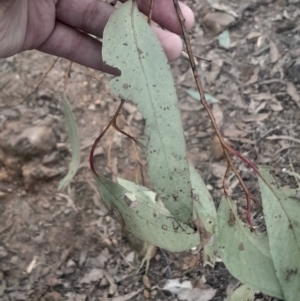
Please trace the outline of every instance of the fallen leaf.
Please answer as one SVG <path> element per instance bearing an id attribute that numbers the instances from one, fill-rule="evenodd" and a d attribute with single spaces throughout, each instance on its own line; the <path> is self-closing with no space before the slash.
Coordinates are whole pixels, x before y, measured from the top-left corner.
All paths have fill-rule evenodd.
<path id="1" fill-rule="evenodd" d="M 218 104 L 214 104 L 212 107 L 212 112 L 214 116 L 216 122 L 219 128 L 220 127 L 221 127 L 223 123 L 223 110 L 222 112 L 221 108 Z"/>
<path id="2" fill-rule="evenodd" d="M 257 122 L 262 121 L 269 117 L 270 113 L 262 113 L 260 114 L 244 115 L 242 116 L 242 120 L 245 122 Z"/>
<path id="3" fill-rule="evenodd" d="M 194 99 L 200 101 L 201 99 L 201 97 L 198 91 L 189 89 L 186 90 L 186 91 L 188 95 L 192 97 Z M 207 103 L 212 104 L 217 103 L 220 101 L 214 97 L 213 96 L 209 94 L 205 94 L 205 98 L 207 102 Z"/>
<path id="4" fill-rule="evenodd" d="M 94 268 L 85 274 L 84 276 L 80 281 L 80 283 L 84 283 L 88 284 L 92 282 L 96 282 L 100 280 L 104 275 L 104 273 L 103 269 Z"/>
<path id="5" fill-rule="evenodd" d="M 211 3 L 210 6 L 214 9 L 219 11 L 226 12 L 231 15 L 235 17 L 236 18 L 238 18 L 238 14 L 234 11 L 233 11 L 231 7 L 227 5 L 218 3 Z"/>
<path id="6" fill-rule="evenodd" d="M 228 30 L 223 31 L 221 34 L 220 34 L 218 38 L 220 47 L 225 49 L 229 49 L 230 47 L 230 43 L 231 43 L 230 39 L 230 35 Z"/>
<path id="7" fill-rule="evenodd" d="M 248 86 L 253 84 L 257 82 L 258 80 L 258 75 L 260 70 L 259 66 L 256 66 L 254 69 L 252 74 L 248 81 L 245 84 L 245 86 Z"/>
<path id="8" fill-rule="evenodd" d="M 296 88 L 294 84 L 290 82 L 288 82 L 287 85 L 287 89 L 286 89 L 289 96 L 295 101 L 296 105 L 300 108 L 300 95 L 298 93 Z"/>
<path id="9" fill-rule="evenodd" d="M 247 41 L 250 42 L 256 43 L 257 39 L 261 36 L 261 33 L 259 32 L 250 32 L 246 37 Z"/>
<path id="10" fill-rule="evenodd" d="M 221 32 L 226 28 L 232 23 L 235 21 L 235 17 L 229 14 L 222 12 L 210 12 L 206 14 L 202 20 L 202 23 L 204 27 L 214 35 L 216 35 Z"/>
<path id="11" fill-rule="evenodd" d="M 281 56 L 275 43 L 271 40 L 269 40 L 270 51 L 271 61 L 272 63 L 276 63 L 280 57 Z"/>

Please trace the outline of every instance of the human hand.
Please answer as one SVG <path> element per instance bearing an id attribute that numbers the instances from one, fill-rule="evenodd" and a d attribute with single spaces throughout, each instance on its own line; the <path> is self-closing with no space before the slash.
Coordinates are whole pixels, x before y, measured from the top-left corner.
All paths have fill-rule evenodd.
<path id="1" fill-rule="evenodd" d="M 116 73 L 115 69 L 108 66 L 103 63 L 101 55 L 101 42 L 88 35 L 91 34 L 95 36 L 102 37 L 104 28 L 110 16 L 114 12 L 115 8 L 108 4 L 98 0 L 7 0 L 0 0 L 0 58 L 7 57 L 26 50 L 36 49 L 46 53 L 65 58 L 88 67 L 114 74 Z M 173 0 L 156 0 L 155 2 L 152 16 L 153 20 L 169 31 L 157 27 L 153 28 L 162 44 L 169 60 L 174 60 L 180 55 L 182 48 L 182 43 L 179 35 L 181 30 L 173 4 Z M 194 16 L 192 12 L 185 4 L 181 3 L 181 7 L 186 21 L 186 25 L 189 30 L 192 26 L 194 21 Z M 148 13 L 150 0 L 137 0 L 140 10 L 146 14 Z"/>

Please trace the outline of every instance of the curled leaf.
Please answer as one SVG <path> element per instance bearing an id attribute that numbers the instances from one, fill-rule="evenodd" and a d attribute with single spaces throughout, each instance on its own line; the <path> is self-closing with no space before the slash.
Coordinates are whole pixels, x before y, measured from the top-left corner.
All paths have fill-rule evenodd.
<path id="1" fill-rule="evenodd" d="M 80 163 L 80 144 L 78 130 L 76 121 L 69 102 L 67 98 L 66 93 L 63 94 L 62 104 L 62 108 L 65 118 L 65 120 L 68 132 L 68 138 L 70 142 L 71 146 L 71 148 L 72 156 L 67 175 L 60 181 L 58 189 L 60 191 L 66 188 L 74 177 L 79 167 Z"/>

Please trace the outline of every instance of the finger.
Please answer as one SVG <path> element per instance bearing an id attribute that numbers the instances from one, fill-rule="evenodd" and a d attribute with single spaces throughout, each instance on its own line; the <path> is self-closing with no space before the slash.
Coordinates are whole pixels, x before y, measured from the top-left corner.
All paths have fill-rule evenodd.
<path id="1" fill-rule="evenodd" d="M 62 23 L 58 22 L 50 36 L 38 50 L 50 54 L 68 59 L 82 65 L 116 75 L 120 74 L 119 70 L 106 65 L 103 63 L 102 54 L 102 43 L 86 34 L 81 32 Z M 176 35 L 172 33 L 164 31 L 159 28 L 154 28 L 155 31 L 164 48 L 169 60 L 174 60 L 179 56 L 182 50 L 182 43 L 180 38 Z"/>
<path id="2" fill-rule="evenodd" d="M 111 14 L 114 12 L 115 8 L 108 4 L 98 0 L 60 0 L 57 5 L 57 20 L 58 20 L 66 24 L 97 36 L 102 37 L 104 28 Z M 173 6 L 172 0 L 156 0 L 154 4 L 153 13 L 153 20 L 159 24 L 164 28 L 175 33 L 180 34 L 181 30 L 180 24 L 178 20 L 176 12 Z M 180 3 L 184 17 L 185 17 L 187 29 L 191 28 L 194 22 L 194 16 L 190 8 L 184 4 Z M 138 3 L 141 10 L 146 14 L 148 13 L 150 0 L 139 0 Z"/>
<path id="3" fill-rule="evenodd" d="M 162 26 L 162 27 L 180 35 L 182 34 L 181 26 L 172 0 L 155 0 L 154 3 L 152 15 L 153 20 Z M 194 23 L 194 15 L 192 11 L 188 6 L 181 2 L 179 2 L 180 7 L 183 15 L 185 19 L 185 24 L 188 31 L 191 29 Z M 151 0 L 136 0 L 138 4 L 139 10 L 147 16 L 149 12 L 149 8 Z M 123 3 L 128 0 L 122 0 Z"/>
<path id="4" fill-rule="evenodd" d="M 41 51 L 53 55 L 65 58 L 82 65 L 108 73 L 116 75 L 120 75 L 120 71 L 115 68 L 113 68 L 104 64 L 102 58 L 102 43 L 86 34 L 83 33 L 60 22 L 57 22 L 55 27 L 48 39 L 37 49 Z"/>
<path id="5" fill-rule="evenodd" d="M 157 27 L 153 27 L 153 29 L 161 43 L 169 61 L 173 61 L 177 59 L 180 56 L 183 49 L 183 44 L 181 39 L 178 35 L 161 29 L 161 28 Z"/>

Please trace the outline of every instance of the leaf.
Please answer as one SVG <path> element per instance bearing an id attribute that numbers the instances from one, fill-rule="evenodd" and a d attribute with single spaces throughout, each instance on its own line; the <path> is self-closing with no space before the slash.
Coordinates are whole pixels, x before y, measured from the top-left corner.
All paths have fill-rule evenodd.
<path id="1" fill-rule="evenodd" d="M 136 3 L 132 1 L 128 1 L 114 12 L 104 30 L 102 55 L 106 63 L 121 70 L 121 76 L 111 80 L 110 85 L 111 89 L 116 96 L 133 101 L 146 121 L 145 134 L 148 138 L 147 148 L 148 174 L 155 190 L 160 196 L 166 207 L 177 220 L 186 223 L 191 223 L 192 217 L 192 203 L 188 164 L 186 157 L 186 146 L 179 111 L 177 107 L 177 98 L 171 71 L 165 54 L 159 41 L 143 16 L 138 10 Z"/>
<path id="2" fill-rule="evenodd" d="M 60 181 L 58 189 L 60 191 L 66 188 L 74 177 L 79 167 L 80 163 L 80 146 L 78 130 L 75 118 L 73 113 L 69 102 L 67 98 L 66 93 L 63 94 L 62 104 L 62 108 L 65 118 L 65 120 L 68 132 L 68 138 L 70 142 L 71 146 L 71 148 L 72 156 L 67 175 Z"/>
<path id="3" fill-rule="evenodd" d="M 269 172 L 270 169 L 266 167 L 261 167 L 260 171 L 262 175 L 271 186 L 271 189 L 261 178 L 259 181 L 261 192 L 265 218 L 269 240 L 270 250 L 273 260 L 276 272 L 276 274 L 280 284 L 286 301 L 291 301 L 299 299 L 300 291 L 300 226 L 299 221 L 300 205 L 298 200 L 293 197 L 297 194 L 297 190 L 282 188 L 278 188 L 275 181 Z"/>
<path id="4" fill-rule="evenodd" d="M 224 301 L 253 301 L 255 297 L 255 292 L 249 287 L 245 285 L 242 285 L 234 291 L 232 295 L 225 299 Z"/>
<path id="5" fill-rule="evenodd" d="M 230 201 L 223 198 L 221 201 L 218 211 L 218 233 L 217 237 L 219 253 L 224 263 L 231 274 L 242 282 L 255 290 L 258 290 L 266 294 L 279 298 L 283 298 L 283 294 L 280 287 L 270 253 L 267 234 L 256 233 L 252 233 L 248 227 L 238 219 L 236 205 Z"/>
<path id="6" fill-rule="evenodd" d="M 122 186 L 102 177 L 95 177 L 97 187 L 103 199 L 110 211 L 111 216 L 115 219 L 127 230 L 139 238 L 151 244 L 173 252 L 178 252 L 187 250 L 198 245 L 200 239 L 198 233 L 188 226 L 177 221 L 164 206 L 160 200 L 156 198 L 156 194 L 144 187 L 123 179 L 117 178 Z"/>
<path id="7" fill-rule="evenodd" d="M 186 91 L 188 95 L 195 99 L 195 100 L 199 100 L 200 102 L 201 98 L 201 97 L 198 91 L 193 90 L 189 89 L 186 90 Z M 209 94 L 205 94 L 205 97 L 208 103 L 210 104 L 219 103 L 219 100 L 215 98 Z"/>
<path id="8" fill-rule="evenodd" d="M 203 180 L 191 163 L 189 167 L 190 171 L 190 175 L 193 191 L 193 197 L 194 211 L 199 217 L 205 228 L 204 235 L 207 237 L 203 237 L 203 235 L 200 231 L 201 244 L 204 245 L 204 250 L 203 254 L 204 262 L 204 266 L 208 264 L 214 267 L 217 250 L 216 238 L 217 224 L 217 215 L 215 205 L 213 200 Z"/>
<path id="9" fill-rule="evenodd" d="M 220 34 L 218 38 L 220 47 L 225 49 L 229 49 L 230 47 L 230 35 L 228 30 L 226 30 L 224 31 Z"/>

